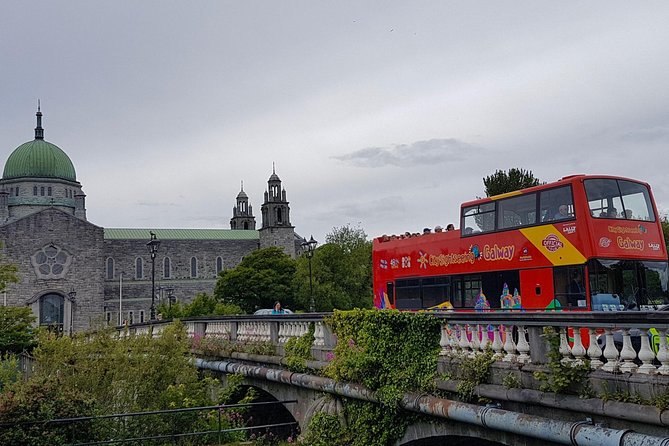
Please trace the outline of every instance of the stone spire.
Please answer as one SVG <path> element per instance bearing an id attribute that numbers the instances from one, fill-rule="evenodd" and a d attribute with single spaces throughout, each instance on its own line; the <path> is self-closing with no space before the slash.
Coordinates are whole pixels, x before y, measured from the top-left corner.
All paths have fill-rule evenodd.
<path id="1" fill-rule="evenodd" d="M 43 140 L 44 138 L 44 130 L 42 127 L 42 116 L 40 104 L 40 100 L 38 98 L 38 109 L 36 114 L 37 120 L 37 125 L 35 129 L 35 139 L 38 140 Z"/>

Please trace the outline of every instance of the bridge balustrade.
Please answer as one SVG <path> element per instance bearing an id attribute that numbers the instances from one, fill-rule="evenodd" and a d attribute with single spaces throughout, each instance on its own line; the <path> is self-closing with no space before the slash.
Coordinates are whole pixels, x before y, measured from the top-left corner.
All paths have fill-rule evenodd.
<path id="1" fill-rule="evenodd" d="M 496 361 L 523 364 L 546 364 L 549 347 L 543 330 L 550 326 L 560 339 L 559 350 L 563 364 L 583 364 L 587 359 L 592 369 L 613 373 L 660 374 L 669 376 L 669 312 L 547 312 L 543 313 L 491 312 L 476 313 L 443 313 L 434 315 L 442 320 L 440 355 L 446 357 L 481 355 L 490 348 Z M 280 350 L 289 339 L 303 336 L 309 329 L 310 324 L 315 324 L 313 350 L 316 360 L 326 360 L 328 352 L 334 350 L 336 339 L 323 320 L 326 314 L 296 314 L 275 316 L 224 316 L 183 320 L 189 336 L 211 337 L 244 343 L 259 342 L 274 343 Z M 156 337 L 170 321 L 156 321 L 132 326 L 125 333 L 152 333 Z"/>

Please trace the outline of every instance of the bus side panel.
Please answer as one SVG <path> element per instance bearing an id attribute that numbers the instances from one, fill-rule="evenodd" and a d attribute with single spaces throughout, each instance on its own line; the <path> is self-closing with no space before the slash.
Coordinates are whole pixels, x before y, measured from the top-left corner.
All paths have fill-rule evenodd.
<path id="1" fill-rule="evenodd" d="M 522 308 L 530 310 L 543 310 L 551 303 L 554 297 L 553 272 L 552 268 L 537 268 L 539 269 L 520 270 L 520 288 L 522 303 Z"/>

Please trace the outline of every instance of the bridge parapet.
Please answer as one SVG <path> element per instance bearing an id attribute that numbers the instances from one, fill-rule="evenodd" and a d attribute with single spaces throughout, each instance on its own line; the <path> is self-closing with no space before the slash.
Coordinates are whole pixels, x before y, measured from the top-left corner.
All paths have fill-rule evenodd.
<path id="1" fill-rule="evenodd" d="M 652 374 L 669 375 L 669 312 L 650 311 L 646 312 L 557 312 L 525 313 L 517 312 L 445 313 L 435 315 L 442 320 L 441 356 L 475 356 L 491 349 L 497 362 L 540 365 L 548 363 L 549 346 L 544 335 L 545 327 L 551 327 L 560 337 L 559 349 L 563 364 L 581 365 L 588 361 L 591 369 L 611 373 Z M 325 313 L 267 316 L 226 316 L 183 319 L 190 337 L 217 338 L 240 343 L 259 342 L 274 344 L 279 354 L 289 339 L 303 336 L 309 329 L 310 323 L 315 325 L 313 351 L 316 360 L 326 360 L 326 353 L 335 349 L 336 339 L 324 322 Z M 126 333 L 152 333 L 156 336 L 170 320 L 131 325 Z"/>

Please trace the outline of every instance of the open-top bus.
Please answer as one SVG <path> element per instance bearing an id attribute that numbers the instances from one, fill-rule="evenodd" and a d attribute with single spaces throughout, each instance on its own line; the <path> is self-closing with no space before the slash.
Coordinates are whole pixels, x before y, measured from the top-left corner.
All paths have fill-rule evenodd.
<path id="1" fill-rule="evenodd" d="M 581 310 L 619 310 L 636 306 L 643 309 L 669 302 L 667 287 L 669 273 L 667 251 L 656 206 L 649 186 L 645 183 L 625 178 L 609 176 L 573 175 L 555 182 L 462 204 L 459 230 L 414 236 L 383 236 L 373 240 L 374 301 L 377 308 L 420 309 L 433 307 L 476 310 L 489 309 L 541 310 L 554 308 Z"/>

